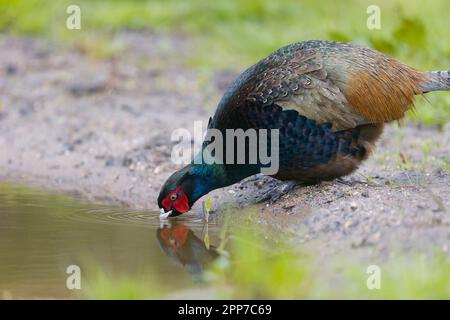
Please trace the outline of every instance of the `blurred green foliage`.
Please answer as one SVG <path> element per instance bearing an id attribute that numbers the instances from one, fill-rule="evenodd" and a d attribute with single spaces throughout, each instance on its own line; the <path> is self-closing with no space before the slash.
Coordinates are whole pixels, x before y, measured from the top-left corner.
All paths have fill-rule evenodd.
<path id="1" fill-rule="evenodd" d="M 230 258 L 220 258 L 210 272 L 209 278 L 216 291 L 224 293 L 223 298 L 238 299 L 350 299 L 450 299 L 450 258 L 442 252 L 426 255 L 414 254 L 393 256 L 387 262 L 376 264 L 380 267 L 381 275 L 381 285 L 380 289 L 369 290 L 367 286 L 368 275 L 367 270 L 369 264 L 365 265 L 358 259 L 346 260 L 341 257 L 326 258 L 320 262 L 315 259 L 313 254 L 299 254 L 298 250 L 295 245 L 286 241 L 274 243 L 254 233 L 241 230 L 237 237 L 233 241 L 231 261 L 224 261 Z"/>
<path id="2" fill-rule="evenodd" d="M 255 222 L 256 214 L 255 208 L 248 208 L 238 213 L 230 210 L 225 217 L 219 244 L 214 243 L 219 249 L 220 255 L 202 276 L 203 280 L 198 284 L 197 289 L 191 289 L 184 293 L 167 293 L 164 289 L 164 284 L 156 278 L 145 282 L 148 286 L 142 286 L 142 279 L 127 278 L 119 280 L 106 276 L 99 268 L 95 278 L 89 280 L 89 289 L 84 292 L 86 298 L 124 298 L 131 297 L 140 299 L 161 298 L 232 299 L 450 299 L 450 258 L 445 250 L 437 250 L 427 253 L 396 253 L 392 251 L 388 260 L 382 258 L 369 262 L 357 257 L 356 250 L 351 258 L 346 254 L 318 255 L 314 248 L 304 251 L 305 247 L 293 242 L 288 234 L 281 235 Z M 374 273 L 368 273 L 369 264 L 380 267 L 380 288 L 370 290 L 367 286 L 368 278 Z"/>
<path id="3" fill-rule="evenodd" d="M 221 255 L 204 276 L 204 281 L 196 288 L 186 292 L 168 293 L 164 291 L 164 284 L 156 278 L 151 280 L 136 278 L 121 278 L 109 277 L 99 269 L 95 277 L 88 279 L 88 287 L 82 291 L 81 297 L 93 299 L 151 299 L 156 298 L 219 299 L 450 299 L 450 257 L 442 252 L 431 253 L 427 255 L 420 254 L 396 255 L 391 257 L 388 262 L 379 263 L 381 279 L 379 289 L 368 290 L 367 281 L 370 275 L 367 271 L 369 263 L 365 264 L 359 259 L 346 260 L 341 256 L 335 256 L 319 261 L 315 260 L 314 255 L 299 253 L 298 246 L 285 240 L 276 242 L 266 239 L 261 229 L 254 228 L 250 231 L 243 228 L 231 237 L 229 248 L 231 255 Z"/>
<path id="4" fill-rule="evenodd" d="M 65 27 L 67 5 L 72 3 L 66 0 L 0 0 L 0 30 L 7 31 L 17 34 L 44 35 L 56 40 L 81 41 L 92 38 L 92 34 L 101 34 L 101 40 L 88 40 L 87 48 L 101 54 L 113 54 L 117 51 L 109 46 L 104 34 L 113 35 L 114 31 L 125 29 L 145 29 L 176 33 L 191 38 L 195 44 L 187 62 L 199 69 L 208 71 L 223 67 L 238 72 L 280 47 L 297 41 L 309 39 L 328 39 L 353 42 L 370 46 L 395 57 L 408 64 L 422 70 L 450 69 L 450 21 L 447 17 L 448 0 L 436 0 L 429 2 L 421 0 L 402 1 L 378 0 L 377 4 L 381 10 L 381 30 L 368 30 L 366 23 L 368 6 L 374 3 L 370 0 L 333 1 L 295 0 L 278 1 L 266 0 L 217 1 L 199 0 L 117 0 L 113 1 L 99 0 L 76 0 L 82 11 L 82 31 L 68 31 Z M 410 117 L 428 124 L 442 125 L 450 121 L 450 96 L 445 93 L 437 93 L 428 96 L 430 104 L 422 99 L 417 102 L 417 112 Z"/>
<path id="5" fill-rule="evenodd" d="M 87 285 L 78 296 L 80 298 L 102 300 L 126 300 L 149 299 L 157 299 L 164 296 L 166 288 L 160 280 L 148 277 L 148 275 L 139 277 L 121 276 L 114 276 L 101 269 L 99 265 L 92 263 L 91 268 L 95 270 L 94 275 L 88 276 Z"/>

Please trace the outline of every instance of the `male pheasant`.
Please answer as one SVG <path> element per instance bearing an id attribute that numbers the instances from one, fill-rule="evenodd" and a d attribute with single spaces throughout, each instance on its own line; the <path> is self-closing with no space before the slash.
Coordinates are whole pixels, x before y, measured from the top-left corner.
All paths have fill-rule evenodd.
<path id="1" fill-rule="evenodd" d="M 312 40 L 297 43 L 281 48 L 249 68 L 232 83 L 225 93 L 208 125 L 208 129 L 217 129 L 225 133 L 225 129 L 279 129 L 279 170 L 272 177 L 282 180 L 293 180 L 310 183 L 333 179 L 350 174 L 369 156 L 375 142 L 382 132 L 384 123 L 401 119 L 407 110 L 413 107 L 414 96 L 437 90 L 450 90 L 450 71 L 421 72 L 379 52 L 363 46 L 340 42 Z M 172 217 L 187 212 L 198 199 L 212 190 L 230 185 L 261 171 L 262 164 L 210 164 L 193 162 L 170 176 L 162 188 L 158 198 L 158 204 L 163 215 Z M 204 141 L 203 149 L 211 142 Z"/>

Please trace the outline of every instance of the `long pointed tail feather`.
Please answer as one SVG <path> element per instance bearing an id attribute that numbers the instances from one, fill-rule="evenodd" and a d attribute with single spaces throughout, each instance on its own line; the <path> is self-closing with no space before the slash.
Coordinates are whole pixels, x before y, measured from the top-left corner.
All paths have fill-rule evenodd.
<path id="1" fill-rule="evenodd" d="M 422 84 L 421 83 L 421 88 L 424 94 L 425 93 L 432 91 L 445 91 L 450 90 L 450 70 L 448 71 L 435 71 L 427 72 L 426 74 L 428 79 L 430 79 Z"/>

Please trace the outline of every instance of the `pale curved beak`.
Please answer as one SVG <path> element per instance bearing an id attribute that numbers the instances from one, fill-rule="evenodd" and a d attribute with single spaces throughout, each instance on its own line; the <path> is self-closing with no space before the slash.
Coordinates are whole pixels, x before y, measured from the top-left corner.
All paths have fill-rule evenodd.
<path id="1" fill-rule="evenodd" d="M 160 216 L 159 214 L 160 219 L 165 219 L 169 217 L 172 212 L 172 210 L 171 210 L 167 212 L 165 212 L 163 208 L 160 208 Z"/>

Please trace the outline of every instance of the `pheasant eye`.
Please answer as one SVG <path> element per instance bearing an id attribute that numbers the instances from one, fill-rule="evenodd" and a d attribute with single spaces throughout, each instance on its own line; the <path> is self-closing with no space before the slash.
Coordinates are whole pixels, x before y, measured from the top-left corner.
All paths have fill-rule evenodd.
<path id="1" fill-rule="evenodd" d="M 174 200 L 178 199 L 177 198 L 176 194 L 171 194 L 170 196 L 170 200 L 174 201 Z"/>

